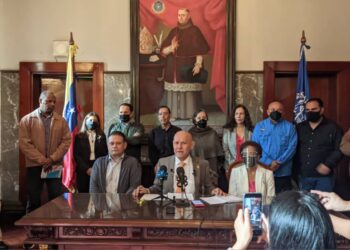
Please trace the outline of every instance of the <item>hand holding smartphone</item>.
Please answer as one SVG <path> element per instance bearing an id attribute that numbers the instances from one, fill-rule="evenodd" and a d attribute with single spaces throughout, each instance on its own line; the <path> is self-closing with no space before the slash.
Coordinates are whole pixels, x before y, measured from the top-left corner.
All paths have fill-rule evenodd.
<path id="1" fill-rule="evenodd" d="M 261 235 L 262 231 L 262 194 L 260 193 L 245 193 L 243 199 L 243 212 L 245 208 L 248 208 L 250 217 L 250 221 L 253 228 L 253 234 L 256 235 Z"/>

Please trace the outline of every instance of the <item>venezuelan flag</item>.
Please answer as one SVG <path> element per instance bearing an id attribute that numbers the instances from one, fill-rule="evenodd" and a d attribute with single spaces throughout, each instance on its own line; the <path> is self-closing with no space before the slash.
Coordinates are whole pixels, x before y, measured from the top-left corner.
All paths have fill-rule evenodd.
<path id="1" fill-rule="evenodd" d="M 69 149 L 64 158 L 64 165 L 62 178 L 62 182 L 66 188 L 67 187 L 70 192 L 75 192 L 74 184 L 75 186 L 75 175 L 76 165 L 73 154 L 74 140 L 75 136 L 78 132 L 78 115 L 76 101 L 76 92 L 75 87 L 76 83 L 74 73 L 74 59 L 77 49 L 77 47 L 72 40 L 69 46 L 69 53 L 68 57 L 66 78 L 65 93 L 65 101 L 64 105 L 63 116 L 66 120 L 68 124 L 72 137 L 72 141 Z"/>

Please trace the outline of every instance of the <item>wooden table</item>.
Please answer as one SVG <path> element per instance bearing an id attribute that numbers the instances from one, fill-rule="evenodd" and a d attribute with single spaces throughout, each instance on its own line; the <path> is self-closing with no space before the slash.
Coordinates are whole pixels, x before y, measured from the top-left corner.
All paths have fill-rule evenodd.
<path id="1" fill-rule="evenodd" d="M 211 205 L 204 208 L 176 208 L 172 205 L 165 206 L 167 202 L 147 201 L 141 205 L 130 196 L 119 194 L 64 194 L 21 218 L 14 224 L 26 227 L 28 238 L 25 243 L 48 244 L 58 244 L 60 249 L 172 249 L 224 249 L 232 245 L 234 240 L 233 224 L 237 208 L 240 204 Z"/>

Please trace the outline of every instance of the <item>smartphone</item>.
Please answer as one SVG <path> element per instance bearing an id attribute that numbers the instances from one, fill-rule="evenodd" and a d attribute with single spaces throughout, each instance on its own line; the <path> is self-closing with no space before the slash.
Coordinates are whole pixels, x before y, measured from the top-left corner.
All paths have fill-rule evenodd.
<path id="1" fill-rule="evenodd" d="M 201 208 L 205 207 L 205 204 L 200 200 L 192 200 L 192 203 L 195 208 Z"/>
<path id="2" fill-rule="evenodd" d="M 253 228 L 253 234 L 256 235 L 261 235 L 262 231 L 262 217 L 261 219 L 262 213 L 262 194 L 260 193 L 245 193 L 243 197 L 243 209 L 248 208 L 249 211 L 250 221 Z"/>

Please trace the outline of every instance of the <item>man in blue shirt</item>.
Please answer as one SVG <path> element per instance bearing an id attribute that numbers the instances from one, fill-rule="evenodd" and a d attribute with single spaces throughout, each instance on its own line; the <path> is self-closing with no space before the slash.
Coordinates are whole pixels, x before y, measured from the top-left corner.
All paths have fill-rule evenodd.
<path id="1" fill-rule="evenodd" d="M 270 103 L 267 110 L 268 118 L 258 123 L 253 132 L 252 140 L 258 143 L 262 146 L 263 152 L 259 161 L 269 166 L 274 173 L 275 181 L 276 194 L 286 190 L 292 189 L 291 180 L 293 160 L 293 157 L 296 151 L 297 141 L 297 134 L 293 124 L 283 119 L 284 108 L 281 102 L 273 101 L 275 102 Z"/>

